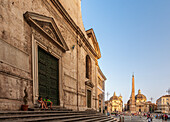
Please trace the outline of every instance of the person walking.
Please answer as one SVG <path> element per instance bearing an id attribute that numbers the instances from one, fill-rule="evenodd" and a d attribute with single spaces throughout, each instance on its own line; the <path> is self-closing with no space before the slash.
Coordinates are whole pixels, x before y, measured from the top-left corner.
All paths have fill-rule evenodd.
<path id="1" fill-rule="evenodd" d="M 152 122 L 152 118 L 150 114 L 147 115 L 148 122 Z"/>

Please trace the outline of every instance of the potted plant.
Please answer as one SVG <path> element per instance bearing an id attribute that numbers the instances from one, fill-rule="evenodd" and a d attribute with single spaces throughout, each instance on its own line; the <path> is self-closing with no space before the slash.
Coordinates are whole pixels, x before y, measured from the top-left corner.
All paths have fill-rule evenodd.
<path id="1" fill-rule="evenodd" d="M 24 105 L 21 105 L 21 109 L 24 111 L 27 111 L 28 109 L 28 104 L 27 106 L 28 101 L 28 97 L 27 88 L 24 89 L 25 96 L 23 97 Z"/>

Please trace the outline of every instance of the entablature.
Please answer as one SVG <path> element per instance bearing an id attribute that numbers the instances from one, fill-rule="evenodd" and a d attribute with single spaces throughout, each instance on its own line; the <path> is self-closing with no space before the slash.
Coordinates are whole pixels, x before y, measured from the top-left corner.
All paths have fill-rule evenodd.
<path id="1" fill-rule="evenodd" d="M 91 45 L 88 40 L 85 36 L 81 29 L 79 28 L 71 17 L 67 12 L 59 1 L 60 0 L 50 0 L 55 7 L 60 13 L 67 22 L 73 29 L 81 39 L 91 52 L 93 55 L 99 59 L 101 56 L 99 55 L 98 54 L 96 51 Z"/>

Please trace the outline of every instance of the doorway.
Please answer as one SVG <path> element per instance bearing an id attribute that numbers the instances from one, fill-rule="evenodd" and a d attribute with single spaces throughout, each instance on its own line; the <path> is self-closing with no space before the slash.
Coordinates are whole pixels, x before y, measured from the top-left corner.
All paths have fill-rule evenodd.
<path id="1" fill-rule="evenodd" d="M 44 50 L 39 47 L 38 48 L 38 76 L 39 96 L 42 96 L 40 97 L 44 98 L 48 96 L 51 101 L 52 101 L 54 105 L 58 105 L 60 104 L 59 101 L 59 60 L 53 56 L 48 53 Z"/>
<path id="2" fill-rule="evenodd" d="M 91 108 L 91 91 L 89 90 L 87 90 L 87 107 L 90 108 Z"/>

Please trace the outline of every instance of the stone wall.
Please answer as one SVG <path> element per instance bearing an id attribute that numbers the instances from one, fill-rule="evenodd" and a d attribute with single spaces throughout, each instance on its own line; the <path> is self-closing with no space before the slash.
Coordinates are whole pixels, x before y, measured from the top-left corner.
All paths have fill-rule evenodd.
<path id="1" fill-rule="evenodd" d="M 34 85 L 35 82 L 33 78 L 34 71 L 32 49 L 33 51 L 32 43 L 34 39 L 33 29 L 27 22 L 23 15 L 28 11 L 41 15 L 53 18 L 63 38 L 69 49 L 69 50 L 61 54 L 61 76 L 61 88 L 59 92 L 61 93 L 60 98 L 61 107 L 62 106 L 75 110 L 83 110 L 87 109 L 86 91 L 86 87 L 85 82 L 87 80 L 85 76 L 86 68 L 86 55 L 90 56 L 92 64 L 92 77 L 91 81 L 94 85 L 92 92 L 92 108 L 96 110 L 97 84 L 97 67 L 95 61 L 95 57 L 91 51 L 83 41 L 82 37 L 80 37 L 77 33 L 64 18 L 63 16 L 50 1 L 44 0 L 31 0 L 27 1 L 15 0 L 0 0 L 0 64 L 0 110 L 19 110 L 21 105 L 23 102 L 24 90 L 26 86 L 29 94 L 28 103 L 30 107 L 33 107 L 34 102 L 37 97 L 35 99 L 34 93 L 34 89 L 36 89 Z M 68 6 L 68 0 L 60 1 L 62 6 L 63 5 L 75 22 L 80 27 L 82 32 L 85 34 L 85 31 L 82 23 L 81 14 L 81 10 L 80 13 L 75 13 L 75 9 L 73 10 L 76 5 L 80 11 L 81 9 L 80 1 L 78 2 L 75 0 L 71 3 L 69 2 L 70 6 Z M 75 19 L 77 14 L 78 14 L 79 18 L 77 21 Z M 80 40 L 81 44 L 76 43 Z M 57 48 L 56 45 L 52 47 Z M 74 49 L 71 47 L 75 46 Z M 87 37 L 87 35 L 84 36 Z"/>
<path id="2" fill-rule="evenodd" d="M 81 0 L 59 0 L 62 5 L 71 17 L 73 20 L 80 28 L 85 35 L 87 37 L 83 23 L 81 9 Z"/>
<path id="3" fill-rule="evenodd" d="M 44 9 L 44 5 L 41 1 L 37 0 L 24 1 L 16 0 L 1 0 L 0 3 L 0 19 L 1 17 L 0 26 L 0 80 L 0 102 L 0 110 L 19 110 L 21 106 L 23 103 L 24 91 L 25 87 L 27 87 L 28 95 L 28 104 L 33 107 L 33 96 L 32 98 L 33 90 L 32 78 L 31 51 L 31 46 L 32 40 L 31 29 L 30 27 L 24 19 L 23 14 L 27 11 L 35 11 L 41 13 L 45 13 L 49 15 L 48 10 Z"/>

